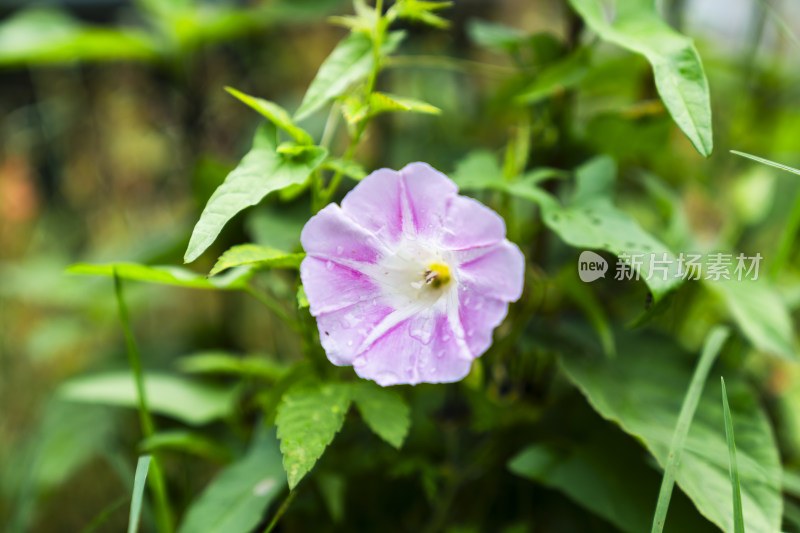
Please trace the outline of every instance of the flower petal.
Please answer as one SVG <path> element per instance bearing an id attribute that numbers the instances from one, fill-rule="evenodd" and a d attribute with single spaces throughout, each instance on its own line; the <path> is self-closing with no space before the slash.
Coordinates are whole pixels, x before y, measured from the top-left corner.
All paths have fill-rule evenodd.
<path id="1" fill-rule="evenodd" d="M 381 386 L 427 382 L 433 383 L 458 381 L 468 373 L 471 366 L 472 356 L 458 340 L 449 327 L 446 317 L 442 314 L 435 315 L 430 312 L 419 314 L 395 326 L 376 341 L 352 362 L 358 376 L 376 381 Z M 420 339 L 418 329 L 422 320 L 434 325 L 430 334 L 425 334 L 428 340 L 427 344 Z"/>
<path id="2" fill-rule="evenodd" d="M 505 238 L 506 229 L 503 219 L 496 213 L 476 200 L 461 196 L 457 196 L 450 199 L 447 206 L 447 213 L 443 223 L 444 231 L 441 242 L 444 247 L 455 250 L 486 246 L 500 242 Z"/>
<path id="3" fill-rule="evenodd" d="M 330 260 L 322 259 L 308 255 L 301 264 L 300 272 L 304 290 L 310 305 L 310 311 L 313 316 L 342 309 L 360 301 L 379 297 L 379 289 L 368 276 L 354 269 L 341 265 Z"/>
<path id="4" fill-rule="evenodd" d="M 332 260 L 344 264 L 348 264 L 354 261 L 360 262 L 375 263 L 384 251 L 381 244 L 372 233 L 344 214 L 336 204 L 329 204 L 310 219 L 306 224 L 301 233 L 301 243 L 307 254 Z"/>
<path id="5" fill-rule="evenodd" d="M 458 269 L 460 278 L 459 282 L 465 285 L 474 292 L 505 301 L 515 301 L 519 299 L 522 293 L 524 281 L 524 257 L 517 245 L 505 240 L 486 249 L 474 249 L 461 252 L 455 252 L 456 257 L 460 262 Z"/>
<path id="6" fill-rule="evenodd" d="M 359 224 L 387 242 L 397 242 L 402 232 L 401 177 L 399 172 L 389 169 L 381 169 L 372 173 L 347 194 L 342 201 L 341 205 L 344 213 Z"/>
<path id="7" fill-rule="evenodd" d="M 412 227 L 406 230 L 407 235 L 410 230 L 421 236 L 433 236 L 441 232 L 442 221 L 445 214 L 448 201 L 457 195 L 458 189 L 454 182 L 425 163 L 412 163 L 403 168 L 400 172 L 402 176 L 406 199 L 411 218 L 409 222 Z"/>
<path id="8" fill-rule="evenodd" d="M 360 346 L 376 325 L 393 311 L 390 307 L 369 301 L 357 303 L 339 310 L 319 315 L 317 319 L 321 343 L 329 360 L 336 365 L 350 365 L 358 353 Z"/>
<path id="9" fill-rule="evenodd" d="M 467 288 L 459 293 L 459 310 L 458 314 L 460 322 L 466 337 L 466 341 L 472 354 L 477 357 L 486 351 L 492 343 L 492 334 L 494 329 L 501 324 L 508 311 L 508 303 L 494 298 L 485 297 L 476 291 Z"/>

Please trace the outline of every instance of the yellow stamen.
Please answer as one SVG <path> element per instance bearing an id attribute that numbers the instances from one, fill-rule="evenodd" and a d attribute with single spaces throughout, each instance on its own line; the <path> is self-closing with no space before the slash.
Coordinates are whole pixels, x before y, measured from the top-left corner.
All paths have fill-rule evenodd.
<path id="1" fill-rule="evenodd" d="M 451 277 L 449 268 L 447 265 L 440 263 L 431 263 L 425 273 L 425 283 L 434 288 L 438 289 L 449 283 Z"/>

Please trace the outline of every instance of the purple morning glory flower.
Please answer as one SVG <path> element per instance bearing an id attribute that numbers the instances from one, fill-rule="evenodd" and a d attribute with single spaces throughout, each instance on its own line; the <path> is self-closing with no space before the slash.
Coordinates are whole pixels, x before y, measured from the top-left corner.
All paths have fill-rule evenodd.
<path id="1" fill-rule="evenodd" d="M 467 376 L 473 360 L 490 347 L 493 329 L 501 323 L 507 312 L 509 302 L 519 299 L 523 288 L 524 257 L 519 248 L 506 239 L 503 218 L 476 200 L 459 195 L 454 182 L 425 163 L 411 163 L 398 172 L 385 168 L 372 173 L 345 196 L 340 207 L 331 203 L 308 221 L 300 238 L 307 255 L 299 269 L 312 314 L 316 317 L 322 345 L 330 361 L 337 365 L 352 365 L 359 376 L 376 381 L 380 385 L 452 382 Z"/>

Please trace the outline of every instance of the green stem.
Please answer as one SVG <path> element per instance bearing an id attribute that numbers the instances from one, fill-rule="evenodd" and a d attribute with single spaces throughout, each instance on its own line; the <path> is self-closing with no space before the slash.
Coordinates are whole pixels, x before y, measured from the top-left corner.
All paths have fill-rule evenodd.
<path id="1" fill-rule="evenodd" d="M 373 65 L 366 82 L 364 97 L 368 105 L 375 87 L 378 74 L 381 68 L 381 49 L 386 31 L 386 20 L 383 16 L 383 0 L 376 0 L 376 11 L 377 15 L 375 26 L 372 31 L 373 51 Z M 315 213 L 330 202 L 335 194 L 343 178 L 343 170 L 337 170 L 331 180 L 327 188 L 323 189 L 319 196 L 319 202 L 311 205 Z M 370 120 L 369 112 L 366 118 L 358 123 L 356 131 L 351 139 L 343 158 L 345 162 L 351 160 L 367 126 Z"/>
<path id="2" fill-rule="evenodd" d="M 255 290 L 252 286 L 247 286 L 244 291 L 256 299 L 267 307 L 272 311 L 295 332 L 301 333 L 302 329 L 296 319 L 295 319 L 288 314 L 280 304 L 269 295 Z"/>
<path id="3" fill-rule="evenodd" d="M 271 532 L 277 524 L 280 519 L 283 515 L 288 509 L 292 502 L 297 492 L 293 490 L 294 491 L 290 491 L 286 498 L 278 510 L 270 523 L 266 529 L 265 529 L 264 533 L 271 533 Z"/>
<path id="4" fill-rule="evenodd" d="M 129 365 L 132 371 L 138 398 L 138 408 L 142 432 L 145 438 L 152 436 L 155 432 L 155 424 L 148 407 L 140 354 L 131 327 L 127 308 L 125 304 L 122 288 L 122 284 L 115 268 L 114 270 L 114 284 L 120 319 L 125 338 Z M 174 522 L 168 498 L 164 474 L 159 461 L 155 455 L 152 458 L 150 474 L 148 480 L 154 499 L 154 507 L 158 529 L 162 533 L 171 533 L 174 529 Z"/>

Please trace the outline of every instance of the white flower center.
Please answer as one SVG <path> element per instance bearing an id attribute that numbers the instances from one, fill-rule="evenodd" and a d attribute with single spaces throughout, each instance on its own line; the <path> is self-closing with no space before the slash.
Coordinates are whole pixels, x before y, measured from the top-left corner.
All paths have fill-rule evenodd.
<path id="1" fill-rule="evenodd" d="M 456 286 L 456 274 L 450 254 L 440 249 L 435 244 L 405 239 L 398 244 L 393 253 L 384 256 L 369 274 L 381 288 L 385 299 L 395 310 L 413 308 L 418 311 L 438 305 L 444 305 L 445 295 Z"/>

